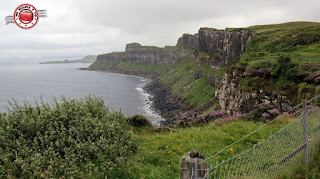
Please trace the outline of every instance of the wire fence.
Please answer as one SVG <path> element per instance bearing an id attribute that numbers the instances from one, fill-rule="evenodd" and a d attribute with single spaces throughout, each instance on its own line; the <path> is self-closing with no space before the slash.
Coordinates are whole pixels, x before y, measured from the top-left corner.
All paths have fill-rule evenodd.
<path id="1" fill-rule="evenodd" d="M 276 119 L 262 126 L 241 139 L 235 142 L 213 155 L 202 161 L 197 163 L 199 165 L 205 162 L 208 164 L 216 163 L 206 169 L 205 175 L 201 178 L 211 179 L 240 178 L 278 178 L 284 175 L 293 175 L 297 168 L 303 166 L 307 166 L 314 158 L 320 147 L 320 109 L 315 105 L 319 102 L 320 98 L 319 96 L 308 101 L 306 100 L 302 103 L 290 111 L 280 116 Z M 286 116 L 291 120 L 288 124 L 272 135 L 267 139 L 256 144 L 251 148 L 243 152 L 221 160 L 219 158 L 225 154 L 229 149 L 236 148 L 238 143 L 245 143 L 249 141 L 251 136 L 256 134 L 260 130 L 270 123 Z"/>

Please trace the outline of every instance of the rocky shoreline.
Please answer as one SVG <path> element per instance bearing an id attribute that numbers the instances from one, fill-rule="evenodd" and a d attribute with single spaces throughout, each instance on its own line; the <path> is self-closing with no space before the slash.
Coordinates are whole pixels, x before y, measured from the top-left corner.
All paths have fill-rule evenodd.
<path id="1" fill-rule="evenodd" d="M 168 126 L 173 124 L 178 120 L 182 117 L 181 116 L 185 114 L 189 109 L 187 106 L 181 103 L 179 98 L 172 94 L 170 89 L 159 82 L 159 76 L 157 75 L 144 73 L 113 70 L 92 69 L 88 68 L 80 68 L 80 70 L 98 71 L 111 73 L 115 73 L 127 75 L 131 75 L 145 78 L 150 80 L 150 82 L 145 84 L 142 89 L 147 93 L 150 94 L 150 99 L 148 99 L 152 102 L 149 104 L 151 109 L 152 110 L 157 114 L 159 114 L 165 120 L 160 122 L 161 127 L 162 126 Z"/>
<path id="2" fill-rule="evenodd" d="M 146 92 L 152 95 L 154 97 L 150 100 L 152 101 L 151 107 L 165 119 L 165 120 L 161 122 L 162 127 L 163 126 L 167 126 L 172 125 L 184 115 L 189 109 L 187 106 L 180 102 L 180 99 L 171 93 L 171 90 L 167 87 L 160 83 L 159 83 L 157 79 L 153 79 L 150 83 L 146 84 L 143 88 Z"/>

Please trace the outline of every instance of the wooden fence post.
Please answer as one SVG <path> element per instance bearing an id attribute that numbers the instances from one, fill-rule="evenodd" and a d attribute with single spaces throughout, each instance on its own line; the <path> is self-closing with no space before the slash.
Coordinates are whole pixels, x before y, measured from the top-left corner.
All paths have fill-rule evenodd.
<path id="1" fill-rule="evenodd" d="M 194 151 L 190 151 L 180 159 L 180 179 L 196 179 L 205 177 L 208 171 L 208 168 L 206 163 L 204 160 L 204 155 L 202 155 L 199 153 Z"/>

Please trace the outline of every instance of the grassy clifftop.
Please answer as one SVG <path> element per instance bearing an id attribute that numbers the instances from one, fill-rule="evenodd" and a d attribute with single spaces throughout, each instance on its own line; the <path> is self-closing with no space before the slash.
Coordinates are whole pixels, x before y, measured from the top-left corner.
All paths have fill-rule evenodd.
<path id="1" fill-rule="evenodd" d="M 289 56 L 295 61 L 301 63 L 306 63 L 313 62 L 317 63 L 320 62 L 320 23 L 308 22 L 293 22 L 289 23 L 279 24 L 273 25 L 269 25 L 253 26 L 248 28 L 257 33 L 248 44 L 246 48 L 246 52 L 241 59 L 241 62 L 248 63 L 253 61 L 264 60 L 272 60 L 276 59 L 279 54 L 284 54 Z"/>

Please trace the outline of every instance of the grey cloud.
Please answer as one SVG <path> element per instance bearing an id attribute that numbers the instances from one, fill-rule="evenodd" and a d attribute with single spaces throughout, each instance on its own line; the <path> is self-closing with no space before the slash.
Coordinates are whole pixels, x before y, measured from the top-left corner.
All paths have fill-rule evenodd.
<path id="1" fill-rule="evenodd" d="M 258 24 L 267 24 L 301 20 L 312 21 L 320 21 L 320 17 L 318 14 L 318 8 L 320 4 L 319 0 L 311 0 L 305 1 L 299 0 L 251 0 L 235 1 L 227 0 L 223 1 L 213 0 L 133 0 L 58 0 L 54 1 L 45 0 L 30 2 L 39 9 L 48 9 L 48 18 L 44 19 L 40 19 L 39 24 L 34 28 L 26 31 L 18 28 L 13 24 L 6 26 L 4 24 L 0 25 L 0 48 L 1 58 L 9 58 L 14 56 L 27 57 L 54 56 L 58 54 L 62 56 L 67 56 L 71 55 L 78 56 L 90 54 L 98 54 L 107 52 L 124 50 L 125 44 L 133 41 L 141 43 L 145 45 L 155 45 L 159 46 L 170 45 L 175 45 L 178 38 L 184 33 L 196 33 L 200 27 L 214 27 L 219 28 L 248 26 Z M 13 11 L 22 2 L 18 0 L 2 2 L 0 9 L 0 16 L 4 18 L 6 15 L 10 15 Z"/>

